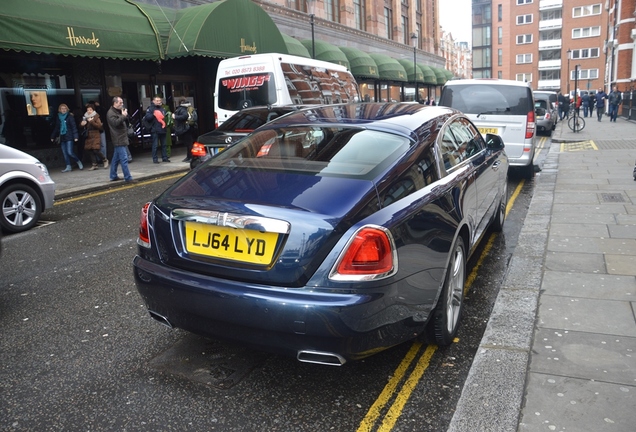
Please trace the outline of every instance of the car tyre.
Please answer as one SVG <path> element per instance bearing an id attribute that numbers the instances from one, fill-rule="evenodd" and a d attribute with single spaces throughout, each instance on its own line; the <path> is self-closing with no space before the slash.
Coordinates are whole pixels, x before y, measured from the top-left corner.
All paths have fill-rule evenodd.
<path id="1" fill-rule="evenodd" d="M 428 337 L 428 341 L 433 341 L 440 346 L 446 346 L 452 343 L 456 335 L 459 324 L 464 301 L 464 289 L 466 278 L 466 258 L 464 242 L 461 236 L 457 238 L 452 250 L 452 255 L 448 266 L 445 280 L 442 292 L 435 308 L 427 329 Z"/>
<path id="2" fill-rule="evenodd" d="M 31 229 L 38 221 L 42 211 L 42 205 L 40 197 L 31 187 L 24 184 L 13 184 L 0 191 L 0 205 L 1 209 L 0 218 L 0 224 L 1 228 L 8 232 L 15 233 L 25 231 Z"/>
<path id="3" fill-rule="evenodd" d="M 507 178 L 503 189 L 502 194 L 497 212 L 495 213 L 492 225 L 492 230 L 495 232 L 502 232 L 504 224 L 506 215 L 507 199 Z"/>

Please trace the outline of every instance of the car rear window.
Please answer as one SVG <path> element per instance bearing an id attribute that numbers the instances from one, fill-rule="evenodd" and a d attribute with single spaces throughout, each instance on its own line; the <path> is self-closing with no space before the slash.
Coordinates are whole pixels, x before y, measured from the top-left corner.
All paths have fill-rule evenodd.
<path id="1" fill-rule="evenodd" d="M 454 108 L 465 113 L 472 114 L 527 115 L 529 111 L 532 111 L 533 106 L 529 88 L 518 86 L 491 84 L 468 84 L 464 85 L 455 85 L 444 87 L 440 101 L 440 105 Z"/>
<path id="2" fill-rule="evenodd" d="M 239 168 L 277 170 L 301 172 L 314 175 L 328 175 L 367 178 L 371 178 L 406 152 L 412 143 L 408 138 L 389 133 L 359 128 L 323 127 L 302 126 L 301 127 L 270 129 L 256 132 L 218 155 L 209 162 L 210 166 L 235 169 Z"/>

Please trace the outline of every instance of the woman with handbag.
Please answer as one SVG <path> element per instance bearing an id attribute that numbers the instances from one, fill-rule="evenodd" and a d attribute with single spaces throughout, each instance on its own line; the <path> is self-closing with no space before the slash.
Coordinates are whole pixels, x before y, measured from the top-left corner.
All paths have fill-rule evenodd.
<path id="1" fill-rule="evenodd" d="M 89 152 L 92 164 L 91 170 L 96 170 L 97 168 L 98 158 L 103 160 L 104 168 L 108 168 L 109 164 L 106 157 L 101 150 L 101 131 L 103 131 L 103 124 L 98 113 L 95 110 L 95 106 L 90 103 L 86 105 L 86 112 L 80 125 L 87 131 L 84 149 Z"/>
<path id="2" fill-rule="evenodd" d="M 78 141 L 78 129 L 74 118 L 69 112 L 69 107 L 65 104 L 60 104 L 58 108 L 58 114 L 54 129 L 51 135 L 51 142 L 58 140 L 61 147 L 66 164 L 66 168 L 61 172 L 68 172 L 72 171 L 71 163 L 72 159 L 76 161 L 80 170 L 83 170 L 83 165 L 80 159 L 75 154 L 73 150 L 73 144 Z"/>

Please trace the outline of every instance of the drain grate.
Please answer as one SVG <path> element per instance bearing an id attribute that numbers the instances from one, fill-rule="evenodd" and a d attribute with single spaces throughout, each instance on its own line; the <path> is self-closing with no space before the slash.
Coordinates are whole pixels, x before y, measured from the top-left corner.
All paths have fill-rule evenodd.
<path id="1" fill-rule="evenodd" d="M 602 193 L 601 196 L 603 201 L 606 202 L 625 202 L 624 198 L 623 198 L 622 194 L 618 193 Z"/>

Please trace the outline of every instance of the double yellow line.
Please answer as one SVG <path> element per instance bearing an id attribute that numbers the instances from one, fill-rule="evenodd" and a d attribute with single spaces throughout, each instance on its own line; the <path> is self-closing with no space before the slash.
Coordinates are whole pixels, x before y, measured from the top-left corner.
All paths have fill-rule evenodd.
<path id="1" fill-rule="evenodd" d="M 407 353 L 398 366 L 390 379 L 359 425 L 357 432 L 387 432 L 393 429 L 411 395 L 430 363 L 432 357 L 438 347 L 434 345 L 428 345 L 420 356 L 423 346 L 422 342 L 416 341 L 412 345 Z M 467 293 L 477 276 L 479 269 L 492 248 L 497 234 L 492 234 L 489 238 L 484 249 L 466 281 L 464 292 Z M 506 209 L 506 216 L 508 215 L 521 191 L 525 181 L 521 180 L 508 202 Z M 385 413 L 378 427 L 374 429 L 384 411 Z M 393 402 L 385 412 L 385 408 L 392 400 Z M 417 357 L 416 366 L 410 367 Z M 406 379 L 405 378 L 411 368 L 412 370 Z M 397 389 L 404 380 L 401 388 Z"/>

